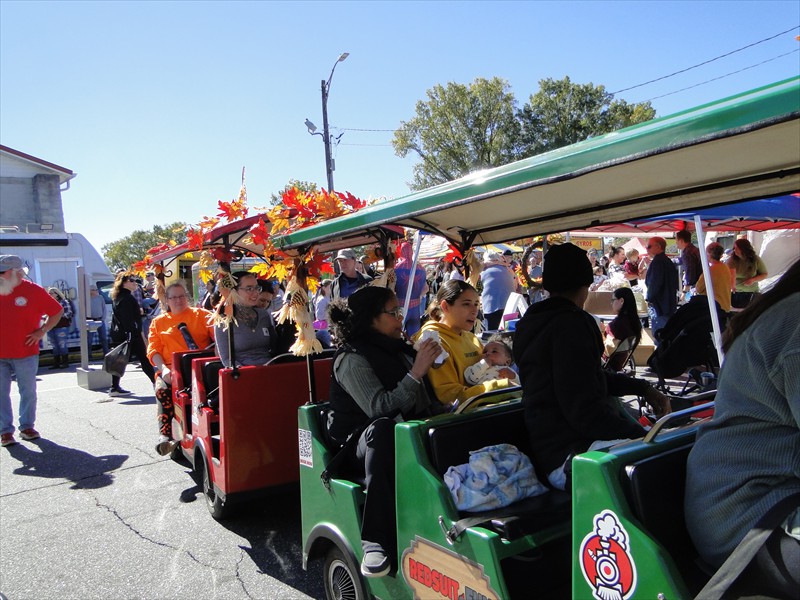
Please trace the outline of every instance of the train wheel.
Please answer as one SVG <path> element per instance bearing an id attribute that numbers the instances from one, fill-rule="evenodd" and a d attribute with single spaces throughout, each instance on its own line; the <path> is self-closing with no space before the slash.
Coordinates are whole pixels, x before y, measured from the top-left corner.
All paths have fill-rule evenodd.
<path id="1" fill-rule="evenodd" d="M 333 546 L 327 553 L 323 573 L 327 600 L 365 600 L 367 596 L 358 570 L 337 546 Z"/>

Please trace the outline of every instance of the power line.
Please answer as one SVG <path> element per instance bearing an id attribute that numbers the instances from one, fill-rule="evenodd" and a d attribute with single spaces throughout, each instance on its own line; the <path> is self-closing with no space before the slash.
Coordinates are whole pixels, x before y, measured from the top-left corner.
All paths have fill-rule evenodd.
<path id="1" fill-rule="evenodd" d="M 776 34 L 772 36 L 747 45 L 719 56 L 713 58 L 694 65 L 654 79 L 610 93 L 614 95 L 650 84 L 659 81 L 663 80 L 688 71 L 710 63 L 720 59 L 742 51 L 790 32 L 796 29 L 800 26 L 794 26 L 794 27 Z"/>
<path id="2" fill-rule="evenodd" d="M 397 129 L 375 129 L 353 128 L 336 128 L 344 131 L 348 131 L 371 132 L 393 132 Z"/>
<path id="3" fill-rule="evenodd" d="M 800 52 L 800 48 L 795 50 L 775 56 L 769 59 L 763 61 L 743 68 L 708 80 L 661 95 L 653 97 L 642 102 L 650 102 L 653 100 L 661 98 L 701 86 L 744 71 L 751 69 L 785 56 Z"/>
<path id="4" fill-rule="evenodd" d="M 346 143 L 342 143 L 338 145 L 345 146 L 361 146 L 382 147 L 390 147 L 393 145 L 389 144 L 366 144 Z"/>

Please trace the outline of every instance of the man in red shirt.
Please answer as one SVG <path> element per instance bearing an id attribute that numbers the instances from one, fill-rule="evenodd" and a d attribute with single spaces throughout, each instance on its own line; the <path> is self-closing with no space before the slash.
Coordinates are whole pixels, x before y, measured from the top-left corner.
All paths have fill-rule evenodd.
<path id="1" fill-rule="evenodd" d="M 61 305 L 49 295 L 45 289 L 23 278 L 22 261 L 17 255 L 0 255 L 0 338 L 0 423 L 1 445 L 5 447 L 17 443 L 14 438 L 13 413 L 10 394 L 12 377 L 15 375 L 20 395 L 19 416 L 20 437 L 24 440 L 37 440 L 41 436 L 34 428 L 36 409 L 36 377 L 38 369 L 39 342 L 59 321 L 63 312 Z"/>

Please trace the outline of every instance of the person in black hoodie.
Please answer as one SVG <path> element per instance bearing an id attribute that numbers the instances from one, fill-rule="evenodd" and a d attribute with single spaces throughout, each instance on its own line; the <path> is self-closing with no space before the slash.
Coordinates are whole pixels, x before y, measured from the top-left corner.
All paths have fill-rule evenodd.
<path id="1" fill-rule="evenodd" d="M 133 274 L 125 272 L 119 272 L 116 277 L 111 293 L 113 303 L 112 313 L 113 311 L 111 333 L 112 343 L 115 347 L 127 340 L 129 341 L 129 355 L 136 355 L 140 361 L 141 368 L 150 380 L 154 382 L 154 369 L 147 357 L 146 347 L 142 333 L 142 315 L 138 303 L 132 294 L 138 285 Z M 112 385 L 107 398 L 129 395 L 130 392 L 120 387 L 120 377 L 112 376 Z"/>
<path id="2" fill-rule="evenodd" d="M 543 286 L 550 294 L 549 298 L 530 307 L 517 325 L 514 343 L 514 355 L 522 383 L 526 425 L 530 435 L 534 466 L 540 476 L 546 476 L 552 486 L 558 489 L 570 489 L 571 456 L 587 451 L 597 441 L 636 438 L 644 435 L 645 429 L 627 413 L 617 396 L 635 394 L 644 397 L 654 408 L 658 417 L 669 412 L 669 400 L 645 381 L 602 370 L 603 339 L 594 318 L 582 309 L 594 277 L 591 265 L 585 251 L 570 243 L 552 247 L 544 258 Z"/>
<path id="3" fill-rule="evenodd" d="M 365 476 L 367 493 L 361 530 L 363 555 L 360 572 L 366 577 L 382 577 L 390 571 L 396 548 L 394 485 L 394 425 L 405 418 L 431 414 L 438 404 L 424 379 L 442 348 L 432 340 L 422 341 L 417 352 L 402 338 L 403 312 L 393 291 L 382 287 L 363 287 L 347 298 L 334 300 L 329 306 L 329 315 L 336 338 L 342 345 L 334 355 L 330 394 L 331 411 L 328 424 L 328 433 L 333 442 L 342 448 L 334 460 L 340 460 L 347 470 Z"/>

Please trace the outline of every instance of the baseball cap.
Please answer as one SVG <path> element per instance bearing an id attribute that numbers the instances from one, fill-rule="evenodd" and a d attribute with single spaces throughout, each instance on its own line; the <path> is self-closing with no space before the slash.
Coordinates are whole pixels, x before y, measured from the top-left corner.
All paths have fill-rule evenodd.
<path id="1" fill-rule="evenodd" d="M 356 260 L 356 255 L 353 249 L 340 249 L 337 253 L 334 260 L 343 259 L 349 259 Z"/>
<path id="2" fill-rule="evenodd" d="M 12 269 L 22 269 L 23 265 L 22 261 L 19 256 L 13 255 L 0 255 L 0 273 L 3 273 Z"/>

